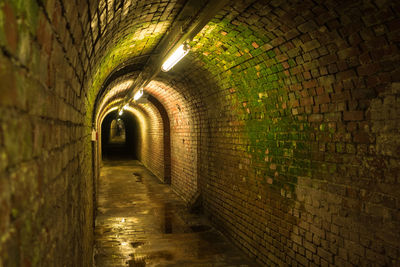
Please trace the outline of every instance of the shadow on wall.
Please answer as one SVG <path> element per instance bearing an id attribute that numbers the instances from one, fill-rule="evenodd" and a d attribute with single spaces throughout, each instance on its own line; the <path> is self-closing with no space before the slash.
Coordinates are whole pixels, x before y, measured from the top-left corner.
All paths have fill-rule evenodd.
<path id="1" fill-rule="evenodd" d="M 108 114 L 104 119 L 102 123 L 101 130 L 101 139 L 102 147 L 101 147 L 103 159 L 137 159 L 138 149 L 138 139 L 139 135 L 138 130 L 139 130 L 137 122 L 133 116 L 128 113 L 124 113 L 122 116 L 118 116 L 117 111 L 115 111 Z"/>

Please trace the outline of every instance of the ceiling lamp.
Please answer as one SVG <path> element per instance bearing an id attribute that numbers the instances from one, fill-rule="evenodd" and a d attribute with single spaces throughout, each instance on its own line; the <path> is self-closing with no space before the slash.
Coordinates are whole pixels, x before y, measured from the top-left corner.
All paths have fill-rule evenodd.
<path id="1" fill-rule="evenodd" d="M 142 97 L 143 95 L 143 88 L 141 89 L 137 92 L 136 93 L 133 98 L 134 100 L 135 101 L 136 101 Z"/>
<path id="2" fill-rule="evenodd" d="M 185 42 L 175 50 L 171 56 L 164 62 L 161 68 L 162 71 L 166 72 L 168 71 L 176 64 L 188 53 L 190 49 L 189 45 Z"/>

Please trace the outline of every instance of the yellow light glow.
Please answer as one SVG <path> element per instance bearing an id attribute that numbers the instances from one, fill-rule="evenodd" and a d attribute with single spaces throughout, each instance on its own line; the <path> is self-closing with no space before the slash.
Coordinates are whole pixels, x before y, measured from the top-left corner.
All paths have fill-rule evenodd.
<path id="1" fill-rule="evenodd" d="M 190 50 L 188 45 L 185 43 L 184 43 L 176 49 L 174 53 L 165 61 L 161 68 L 162 70 L 162 71 L 166 72 L 168 71 L 185 56 L 189 51 Z"/>
<path id="2" fill-rule="evenodd" d="M 122 90 L 124 90 L 131 86 L 133 84 L 133 80 L 127 80 L 122 82 L 121 82 L 114 86 L 110 91 L 112 93 L 118 92 Z"/>
<path id="3" fill-rule="evenodd" d="M 143 89 L 141 89 L 135 94 L 133 99 L 136 101 L 142 97 L 143 95 Z"/>

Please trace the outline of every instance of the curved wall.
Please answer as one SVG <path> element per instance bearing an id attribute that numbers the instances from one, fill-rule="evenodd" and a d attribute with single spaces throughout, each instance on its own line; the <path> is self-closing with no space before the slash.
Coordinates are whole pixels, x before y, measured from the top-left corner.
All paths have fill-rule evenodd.
<path id="1" fill-rule="evenodd" d="M 280 1 L 276 2 L 255 1 L 250 3 L 233 3 L 222 16 L 214 19 L 193 42 L 192 54 L 175 71 L 177 79 L 183 82 L 190 80 L 186 86 L 193 90 L 205 107 L 200 116 L 205 122 L 200 124 L 202 133 L 208 133 L 200 147 L 201 190 L 205 209 L 215 223 L 245 251 L 264 265 L 326 264 L 339 265 L 394 265 L 399 254 L 397 209 L 398 193 L 398 133 L 394 125 L 399 123 L 397 109 L 399 60 L 395 24 L 398 4 L 386 2 L 377 6 L 369 1 L 345 2 Z"/>
<path id="2" fill-rule="evenodd" d="M 170 72 L 161 74 L 146 90 L 164 106 L 170 122 L 171 148 L 171 184 L 189 203 L 200 191 L 205 211 L 219 228 L 239 246 L 262 265 L 395 265 L 400 256 L 399 211 L 399 93 L 399 1 L 337 1 L 285 0 L 271 1 L 255 0 L 251 1 L 233 1 L 220 12 L 191 43 L 192 49 L 188 56 Z M 96 145 L 90 141 L 93 117 L 97 96 L 107 77 L 121 64 L 133 59 L 139 65 L 145 64 L 185 1 L 26 1 L 22 2 L 6 0 L 0 2 L 0 181 L 0 265 L 92 266 L 93 190 L 97 173 Z M 165 151 L 160 150 L 163 140 L 159 134 L 165 126 L 160 119 L 165 116 L 151 104 L 131 112 L 143 117 L 142 155 L 154 172 L 165 177 Z M 106 102 L 102 112 L 117 106 L 128 85 L 124 84 Z M 146 138 L 152 138 L 160 145 L 152 146 Z M 147 155 L 158 153 L 153 163 Z"/>

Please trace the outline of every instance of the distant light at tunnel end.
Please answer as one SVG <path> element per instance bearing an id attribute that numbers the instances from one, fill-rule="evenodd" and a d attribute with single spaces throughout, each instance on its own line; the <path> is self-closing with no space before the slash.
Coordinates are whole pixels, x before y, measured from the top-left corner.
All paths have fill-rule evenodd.
<path id="1" fill-rule="evenodd" d="M 168 71 L 176 64 L 188 53 L 190 49 L 187 43 L 184 43 L 176 49 L 172 55 L 164 62 L 161 68 L 162 71 L 166 72 Z"/>

